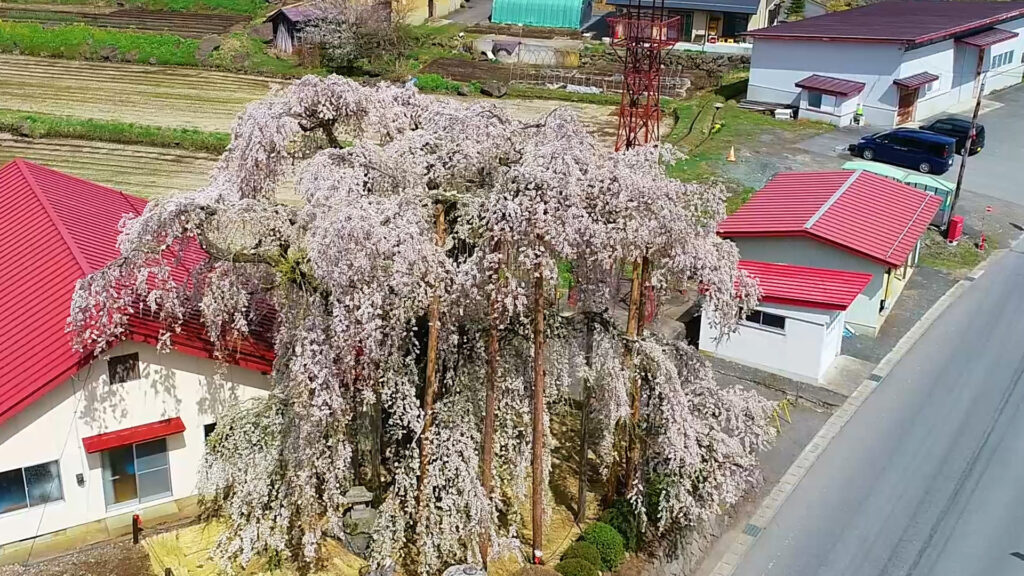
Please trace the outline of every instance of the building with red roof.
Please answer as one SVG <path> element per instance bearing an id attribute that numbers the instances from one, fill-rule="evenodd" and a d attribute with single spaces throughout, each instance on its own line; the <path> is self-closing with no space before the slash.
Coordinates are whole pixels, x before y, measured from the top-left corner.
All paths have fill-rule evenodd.
<path id="1" fill-rule="evenodd" d="M 916 263 L 920 239 L 942 202 L 939 197 L 868 172 L 843 170 L 831 172 L 782 173 L 777 175 L 737 211 L 719 224 L 719 236 L 731 239 L 738 245 L 742 257 L 746 259 L 869 274 L 873 279 L 849 306 L 846 321 L 861 333 L 875 334 Z"/>
<path id="2" fill-rule="evenodd" d="M 147 201 L 19 159 L 0 167 L 0 242 L 4 255 L 0 263 L 0 546 L 86 523 L 98 523 L 93 533 L 124 523 L 122 515 L 153 506 L 165 512 L 175 507 L 175 501 L 193 495 L 206 434 L 222 409 L 243 399 L 265 394 L 273 359 L 272 348 L 264 341 L 241 342 L 227 367 L 213 360 L 213 346 L 197 322 L 188 322 L 182 332 L 173 336 L 171 353 L 160 354 L 154 349 L 159 328 L 153 320 L 141 315 L 131 319 L 126 340 L 100 356 L 73 351 L 65 326 L 76 281 L 118 257 L 119 222 L 126 215 L 141 214 Z M 197 247 L 188 249 L 179 275 L 202 261 L 206 255 Z"/>
<path id="3" fill-rule="evenodd" d="M 747 95 L 750 100 L 799 106 L 801 117 L 827 121 L 840 126 L 852 124 L 859 108 L 866 124 L 888 127 L 914 122 L 942 112 L 964 110 L 972 105 L 984 75 L 986 94 L 1021 82 L 1024 71 L 1024 2 L 952 2 L 937 0 L 892 0 L 746 32 L 753 43 L 751 69 Z"/>
<path id="4" fill-rule="evenodd" d="M 845 313 L 872 280 L 872 275 L 867 273 L 766 262 L 743 260 L 739 264 L 740 269 L 755 279 L 761 292 L 760 305 L 738 325 L 736 332 L 723 338 L 717 327 L 711 325 L 708 314 L 701 314 L 700 349 L 716 356 L 800 381 L 816 384 L 820 383 L 834 360 L 840 354 Z"/>

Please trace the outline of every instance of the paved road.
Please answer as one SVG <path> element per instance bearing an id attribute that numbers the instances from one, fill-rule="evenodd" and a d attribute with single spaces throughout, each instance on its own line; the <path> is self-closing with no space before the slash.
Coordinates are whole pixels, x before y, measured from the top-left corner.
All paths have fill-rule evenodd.
<path id="1" fill-rule="evenodd" d="M 1003 105 L 983 113 L 978 119 L 986 126 L 986 146 L 982 152 L 969 158 L 964 183 L 966 189 L 991 195 L 1000 199 L 1024 205 L 1024 187 L 1019 185 L 1022 172 L 1021 162 L 1024 157 L 1024 94 L 1024 83 L 985 98 Z M 958 160 L 944 178 L 956 182 L 960 161 Z M 972 109 L 962 115 L 969 119 Z"/>
<path id="2" fill-rule="evenodd" d="M 959 300 L 952 304 L 890 373 L 821 456 L 755 543 L 737 571 L 736 576 L 967 576 L 1024 575 L 1024 562 L 1011 554 L 1024 551 L 1024 411 L 1024 293 L 1024 241 L 994 264 Z"/>

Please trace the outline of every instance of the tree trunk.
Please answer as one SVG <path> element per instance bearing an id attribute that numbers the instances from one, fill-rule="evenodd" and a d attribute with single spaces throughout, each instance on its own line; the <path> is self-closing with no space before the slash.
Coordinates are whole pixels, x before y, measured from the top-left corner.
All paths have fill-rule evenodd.
<path id="1" fill-rule="evenodd" d="M 418 529 L 424 529 L 423 523 L 426 506 L 424 491 L 427 479 L 430 454 L 430 437 L 433 414 L 434 397 L 436 392 L 437 374 L 437 355 L 440 325 L 440 294 L 435 294 L 432 299 L 429 310 L 429 327 L 426 360 L 425 382 L 422 405 L 424 416 L 420 437 L 420 463 L 419 480 L 417 488 L 418 522 Z M 444 206 L 440 203 L 434 205 L 436 233 L 435 240 L 436 246 L 443 246 L 446 238 L 446 232 Z"/>
<path id="2" fill-rule="evenodd" d="M 626 494 L 632 493 L 635 482 L 636 468 L 640 458 L 640 448 L 641 440 L 638 434 L 641 408 L 642 392 L 642 385 L 641 380 L 635 369 L 635 358 L 634 351 L 630 349 L 631 388 L 631 419 L 629 427 L 625 473 Z M 633 330 L 632 336 L 639 339 L 643 334 L 646 305 L 644 294 L 649 280 L 650 264 L 646 255 L 642 260 L 639 287 L 637 296 L 636 319 Z M 631 294 L 631 305 L 633 301 L 633 294 Z"/>
<path id="3" fill-rule="evenodd" d="M 588 432 L 590 401 L 590 382 L 583 382 L 580 422 L 580 441 L 577 510 L 576 522 L 581 524 L 585 520 L 588 485 L 587 480 L 588 450 Z M 584 347 L 584 360 L 589 373 L 593 366 L 594 329 L 592 320 L 589 316 L 585 318 Z"/>
<path id="4" fill-rule="evenodd" d="M 623 353 L 623 361 L 627 371 L 631 373 L 630 380 L 631 414 L 630 421 L 620 429 L 625 437 L 625 453 L 622 459 L 622 472 L 625 476 L 625 482 L 629 486 L 633 465 L 631 460 L 633 431 L 631 427 L 635 419 L 633 413 L 638 411 L 639 405 L 634 401 L 638 399 L 636 378 L 633 374 L 633 347 L 632 340 L 636 338 L 641 315 L 640 311 L 643 267 L 641 260 L 634 260 L 632 264 L 631 284 L 626 331 L 626 342 Z M 619 492 L 619 468 L 613 464 L 608 477 L 604 504 L 609 505 L 617 496 Z"/>
<path id="5" fill-rule="evenodd" d="M 535 271 L 533 297 L 534 316 L 533 329 L 534 347 L 533 370 L 534 379 L 532 423 L 532 528 L 534 563 L 541 563 L 543 553 L 544 503 L 544 489 L 545 485 L 544 468 L 544 390 L 545 386 L 544 357 L 544 285 L 542 268 L 538 265 Z"/>
<path id="6" fill-rule="evenodd" d="M 497 290 L 498 277 L 495 277 L 494 292 L 491 296 L 489 314 L 489 325 L 487 345 L 487 359 L 485 379 L 485 411 L 483 428 L 482 451 L 482 482 L 485 493 L 489 499 L 492 495 L 493 487 L 492 468 L 493 464 L 496 390 L 498 366 L 499 342 L 499 304 Z M 483 562 L 486 568 L 489 552 L 489 534 L 481 534 L 480 549 Z"/>

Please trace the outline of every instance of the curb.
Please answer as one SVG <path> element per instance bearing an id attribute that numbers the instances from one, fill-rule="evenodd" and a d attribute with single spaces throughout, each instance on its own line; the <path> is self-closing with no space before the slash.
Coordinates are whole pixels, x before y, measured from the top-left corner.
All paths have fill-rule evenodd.
<path id="1" fill-rule="evenodd" d="M 980 264 L 963 279 L 947 291 L 898 342 L 847 400 L 833 414 L 804 449 L 762 503 L 741 532 L 736 536 L 723 557 L 708 576 L 731 576 L 754 543 L 820 455 L 889 372 L 950 304 L 960 297 L 975 280 L 981 277 L 987 267 L 1001 258 L 1008 250 L 1002 249 Z"/>

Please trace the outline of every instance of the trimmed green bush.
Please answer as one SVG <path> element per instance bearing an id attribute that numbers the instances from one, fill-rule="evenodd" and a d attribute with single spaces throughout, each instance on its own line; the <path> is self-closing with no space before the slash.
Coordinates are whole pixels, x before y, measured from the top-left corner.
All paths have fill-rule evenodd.
<path id="1" fill-rule="evenodd" d="M 610 507 L 603 512 L 600 518 L 601 521 L 610 525 L 622 536 L 626 551 L 635 552 L 640 548 L 642 541 L 636 514 L 631 504 L 627 500 L 619 498 L 615 500 Z"/>
<path id="2" fill-rule="evenodd" d="M 571 545 L 561 556 L 561 561 L 577 558 L 581 559 L 596 567 L 600 567 L 602 563 L 600 552 L 590 543 L 582 541 L 577 541 Z"/>
<path id="3" fill-rule="evenodd" d="M 596 548 L 601 556 L 602 570 L 613 570 L 619 566 L 625 557 L 625 546 L 622 536 L 611 526 L 603 522 L 595 522 L 587 527 L 583 533 L 582 539 Z"/>
<path id="4" fill-rule="evenodd" d="M 595 566 L 581 558 L 572 558 L 562 561 L 556 566 L 555 570 L 562 576 L 600 576 L 600 571 Z"/>

